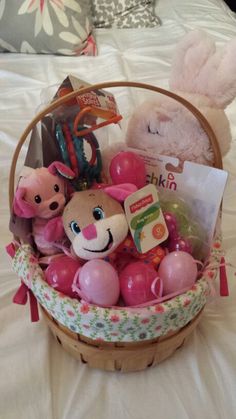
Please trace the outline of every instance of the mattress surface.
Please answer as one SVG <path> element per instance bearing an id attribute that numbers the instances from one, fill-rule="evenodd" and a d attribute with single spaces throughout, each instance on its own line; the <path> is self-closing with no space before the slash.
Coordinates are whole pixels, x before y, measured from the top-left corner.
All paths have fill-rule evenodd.
<path id="1" fill-rule="evenodd" d="M 6 254 L 4 248 L 12 239 L 8 229 L 9 214 L 8 205 L 8 179 L 11 160 L 18 138 L 39 108 L 45 104 L 57 86 L 69 73 L 91 83 L 115 80 L 130 80 L 148 83 L 167 88 L 172 54 L 177 41 L 188 31 L 195 28 L 207 30 L 220 46 L 236 35 L 236 18 L 222 0 L 159 0 L 155 9 L 163 22 L 161 27 L 143 30 L 97 30 L 96 35 L 99 53 L 98 57 L 69 57 L 5 54 L 0 54 L 0 245 L 0 419 L 66 419 L 121 418 L 148 419 L 155 418 L 202 419 L 235 418 L 236 404 L 235 398 L 236 382 L 236 353 L 235 268 L 227 267 L 230 290 L 229 298 L 214 298 L 208 305 L 199 326 L 185 346 L 178 350 L 173 357 L 157 367 L 143 372 L 124 375 L 87 369 L 86 365 L 80 364 L 66 354 L 54 339 L 43 322 L 30 323 L 28 306 L 13 305 L 11 300 L 20 282 L 12 271 L 10 258 Z M 227 109 L 227 115 L 230 121 L 233 139 L 230 152 L 224 159 L 224 167 L 230 174 L 224 197 L 222 227 L 227 263 L 236 264 L 236 164 L 236 99 Z M 115 92 L 118 105 L 125 117 L 129 116 L 134 106 L 143 99 L 143 93 L 119 87 Z M 27 147 L 23 147 L 18 166 L 19 171 L 24 158 Z M 119 138 L 120 132 L 114 131 L 114 139 Z"/>

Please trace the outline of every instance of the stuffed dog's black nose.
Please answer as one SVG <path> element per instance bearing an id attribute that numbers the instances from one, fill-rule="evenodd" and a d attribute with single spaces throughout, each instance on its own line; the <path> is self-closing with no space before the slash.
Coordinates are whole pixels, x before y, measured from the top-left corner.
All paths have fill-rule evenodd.
<path id="1" fill-rule="evenodd" d="M 53 202 L 49 205 L 50 210 L 51 209 L 52 210 L 56 210 L 57 209 L 59 205 L 58 202 L 55 201 Z"/>

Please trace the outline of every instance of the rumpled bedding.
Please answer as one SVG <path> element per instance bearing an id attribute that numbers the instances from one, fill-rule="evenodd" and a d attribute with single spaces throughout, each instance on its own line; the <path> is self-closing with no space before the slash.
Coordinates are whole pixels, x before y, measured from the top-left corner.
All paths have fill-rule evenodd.
<path id="1" fill-rule="evenodd" d="M 235 308 L 236 288 L 235 268 L 227 266 L 230 294 L 227 298 L 212 298 L 205 310 L 199 326 L 194 332 L 190 340 L 169 359 L 155 368 L 136 373 L 124 374 L 91 370 L 85 365 L 79 363 L 66 353 L 51 335 L 44 322 L 30 323 L 29 307 L 13 305 L 12 298 L 20 282 L 11 269 L 11 261 L 5 251 L 5 245 L 11 241 L 11 235 L 8 229 L 9 214 L 8 203 L 8 181 L 11 159 L 19 137 L 36 112 L 50 97 L 50 93 L 68 74 L 72 74 L 91 83 L 114 80 L 130 80 L 148 83 L 167 88 L 171 59 L 176 43 L 187 31 L 196 28 L 207 30 L 220 45 L 236 35 L 236 16 L 222 0 L 158 0 L 156 10 L 162 22 L 162 27 L 139 30 L 96 30 L 96 35 L 99 53 L 97 57 L 71 57 L 6 54 L 0 54 L 0 204 L 0 261 L 0 419 L 90 419 L 97 418 L 149 419 L 154 418 L 177 419 L 234 419 L 236 409 L 236 313 Z M 224 197 L 222 226 L 223 240 L 227 263 L 236 265 L 236 140 L 236 100 L 227 108 L 227 115 L 230 121 L 233 139 L 230 152 L 224 159 L 224 167 L 230 174 Z M 135 104 L 143 99 L 143 93 L 135 92 L 125 88 L 114 90 L 120 111 L 127 117 Z M 19 161 L 18 170 L 20 170 L 28 146 L 24 146 Z"/>

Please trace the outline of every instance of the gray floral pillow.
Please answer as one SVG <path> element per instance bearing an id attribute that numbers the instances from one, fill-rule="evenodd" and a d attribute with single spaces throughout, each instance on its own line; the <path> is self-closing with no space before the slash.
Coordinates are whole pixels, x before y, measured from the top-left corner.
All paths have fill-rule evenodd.
<path id="1" fill-rule="evenodd" d="M 0 0 L 0 52 L 11 52 L 34 53 L 73 55 L 78 55 L 82 54 L 91 55 L 95 55 L 96 51 L 96 47 L 94 39 L 91 34 L 92 30 L 91 5 L 89 0 Z"/>
<path id="2" fill-rule="evenodd" d="M 155 0 L 92 0 L 92 8 L 93 22 L 95 27 L 100 28 L 108 28 L 112 27 L 119 28 L 136 28 L 153 27 L 159 25 L 160 23 L 159 19 L 156 15 L 154 11 L 154 6 Z"/>

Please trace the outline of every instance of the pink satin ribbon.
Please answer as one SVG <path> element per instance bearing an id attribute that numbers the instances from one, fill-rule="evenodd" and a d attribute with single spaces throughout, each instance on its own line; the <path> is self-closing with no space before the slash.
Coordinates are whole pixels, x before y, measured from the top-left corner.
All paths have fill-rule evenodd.
<path id="1" fill-rule="evenodd" d="M 221 258 L 220 269 L 220 296 L 229 296 L 228 280 L 227 279 L 226 265 L 224 257 Z"/>
<path id="2" fill-rule="evenodd" d="M 32 292 L 27 286 L 27 285 L 22 282 L 16 293 L 13 298 L 13 301 L 15 304 L 24 305 L 28 302 L 27 301 L 29 296 L 30 308 L 31 316 L 31 320 L 32 322 L 36 322 L 39 320 L 39 316 L 37 300 L 33 293 Z"/>
<path id="3" fill-rule="evenodd" d="M 39 316 L 37 300 L 36 298 L 30 289 L 25 283 L 21 282 L 21 284 L 13 298 L 13 302 L 20 305 L 24 305 L 27 303 L 28 297 L 29 296 L 31 319 L 32 322 L 36 322 L 39 320 Z M 15 255 L 16 251 L 20 244 L 16 242 L 12 242 L 6 246 L 6 250 L 7 252 L 10 256 L 12 259 Z"/>

